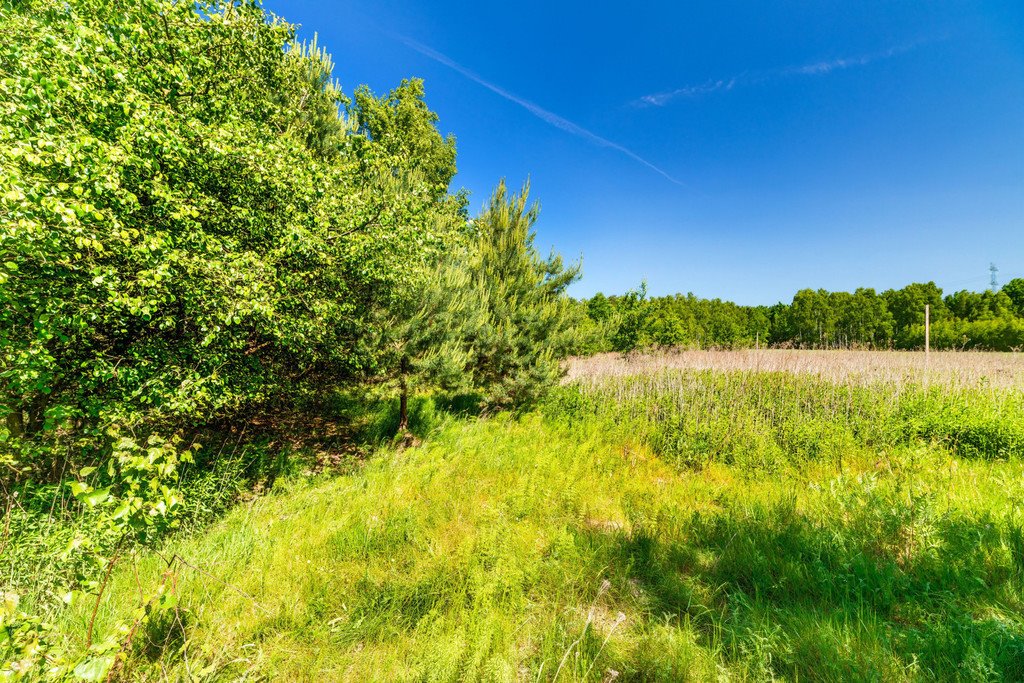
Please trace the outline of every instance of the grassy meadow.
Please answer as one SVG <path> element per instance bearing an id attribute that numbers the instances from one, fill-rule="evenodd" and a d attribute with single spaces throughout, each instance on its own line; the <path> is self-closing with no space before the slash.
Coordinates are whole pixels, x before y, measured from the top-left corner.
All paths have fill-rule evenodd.
<path id="1" fill-rule="evenodd" d="M 281 477 L 266 495 L 241 504 L 202 533 L 179 538 L 155 553 L 121 564 L 98 609 L 97 633 L 136 609 L 141 587 L 164 581 L 178 602 L 172 616 L 150 623 L 132 639 L 132 656 L 118 675 L 128 680 L 706 681 L 711 680 L 1023 680 L 1024 674 L 1024 398 L 1018 385 L 989 381 L 972 365 L 982 356 L 962 354 L 964 372 L 927 384 L 892 374 L 734 369 L 735 355 L 720 354 L 724 369 L 661 368 L 637 373 L 573 369 L 567 382 L 533 413 L 454 419 L 420 396 L 412 412 L 423 444 L 403 449 L 385 447 L 349 474 L 325 478 Z M 83 639 L 92 606 L 82 603 L 60 616 L 60 631 L 70 640 Z M 812 362 L 826 365 L 843 357 L 818 354 Z"/>

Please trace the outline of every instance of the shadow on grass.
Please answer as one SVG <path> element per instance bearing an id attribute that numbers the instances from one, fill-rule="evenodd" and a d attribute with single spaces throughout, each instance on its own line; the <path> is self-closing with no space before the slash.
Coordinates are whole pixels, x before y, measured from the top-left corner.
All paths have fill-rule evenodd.
<path id="1" fill-rule="evenodd" d="M 391 441 L 397 435 L 400 419 L 398 397 L 371 401 L 342 396 L 336 409 L 353 425 L 353 439 L 358 444 L 371 447 Z M 477 394 L 460 394 L 450 395 L 436 394 L 411 396 L 409 402 L 409 430 L 417 439 L 425 439 L 448 419 L 479 416 L 481 400 Z"/>
<path id="2" fill-rule="evenodd" d="M 694 515 L 671 533 L 580 531 L 580 542 L 599 549 L 614 585 L 625 593 L 638 586 L 645 618 L 655 623 L 684 618 L 699 630 L 703 644 L 755 680 L 779 676 L 797 680 L 889 680 L 910 678 L 932 680 L 1024 680 L 1024 625 L 1021 608 L 1021 583 L 1012 554 L 1013 528 L 988 518 L 944 518 L 883 530 L 847 516 L 844 527 L 813 522 L 786 505 L 730 513 Z M 656 669 L 657 651 L 640 651 L 632 665 L 635 672 Z M 884 530 L 895 535 L 887 539 L 874 535 Z M 912 538 L 914 530 L 925 537 Z"/>

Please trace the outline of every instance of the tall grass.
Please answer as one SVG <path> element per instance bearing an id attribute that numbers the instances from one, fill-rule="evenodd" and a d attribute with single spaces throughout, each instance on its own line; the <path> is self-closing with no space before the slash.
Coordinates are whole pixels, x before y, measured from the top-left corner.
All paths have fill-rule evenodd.
<path id="1" fill-rule="evenodd" d="M 746 473 L 769 471 L 822 459 L 834 462 L 841 471 L 843 459 L 876 453 L 882 456 L 900 449 L 931 444 L 963 457 L 1003 459 L 1024 454 L 1024 393 L 983 387 L 886 381 L 839 383 L 814 375 L 777 372 L 665 370 L 626 377 L 592 377 L 564 388 L 550 402 L 554 411 L 570 418 L 597 418 L 608 428 L 642 435 L 656 453 L 680 465 L 701 466 L 713 462 L 738 465 Z"/>
<path id="2" fill-rule="evenodd" d="M 361 470 L 315 485 L 292 479 L 279 481 L 272 494 L 236 509 L 204 535 L 176 541 L 161 554 L 185 557 L 177 579 L 179 617 L 140 639 L 128 670 L 137 679 L 454 680 L 1024 680 L 1024 466 L 1019 456 L 1020 397 L 1010 392 L 887 384 L 849 385 L 794 374 L 676 372 L 628 379 L 614 378 L 563 388 L 536 414 L 459 422 L 441 421 L 422 447 L 382 452 Z M 131 608 L 133 591 L 159 578 L 167 564 L 155 555 L 118 574 L 100 609 L 100 629 Z M 81 639 L 84 616 L 72 610 L 61 621 L 69 639 Z"/>
<path id="3" fill-rule="evenodd" d="M 985 387 L 1020 391 L 1024 386 L 1024 354 L 1014 353 L 941 351 L 926 355 L 920 352 L 833 350 L 826 351 L 773 349 L 733 351 L 697 350 L 675 350 L 626 354 L 608 353 L 570 359 L 566 365 L 568 383 L 599 381 L 612 377 L 659 374 L 666 370 L 695 370 L 777 372 L 814 376 L 842 384 L 872 384 L 880 381 L 887 382 L 948 385 L 958 387 Z"/>

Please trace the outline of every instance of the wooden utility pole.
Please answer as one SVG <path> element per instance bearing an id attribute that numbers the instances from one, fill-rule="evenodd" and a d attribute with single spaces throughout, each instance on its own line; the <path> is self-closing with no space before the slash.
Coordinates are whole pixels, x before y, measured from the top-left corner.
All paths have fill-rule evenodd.
<path id="1" fill-rule="evenodd" d="M 925 349 L 926 359 L 927 361 L 930 351 L 930 305 L 926 303 L 925 308 Z"/>

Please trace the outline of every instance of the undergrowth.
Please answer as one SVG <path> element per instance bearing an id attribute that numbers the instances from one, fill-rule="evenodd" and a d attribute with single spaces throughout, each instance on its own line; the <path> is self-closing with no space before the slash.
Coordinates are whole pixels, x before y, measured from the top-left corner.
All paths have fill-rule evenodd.
<path id="1" fill-rule="evenodd" d="M 1017 447 L 1020 397 L 1002 393 L 949 394 L 918 387 L 836 388 L 789 376 L 683 374 L 660 386 L 620 382 L 600 388 L 564 388 L 538 413 L 457 421 L 441 417 L 422 447 L 383 450 L 359 470 L 318 483 L 295 477 L 279 479 L 268 495 L 242 504 L 204 533 L 185 537 L 117 572 L 98 613 L 99 632 L 129 609 L 135 584 L 153 581 L 179 555 L 176 615 L 139 640 L 123 676 L 136 679 L 269 680 L 1021 680 L 1024 676 L 1024 471 Z M 67 640 L 81 639 L 86 615 L 73 607 L 59 617 Z"/>

